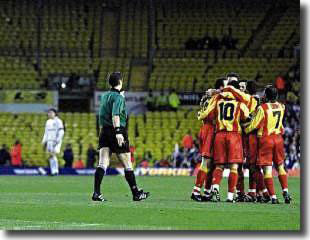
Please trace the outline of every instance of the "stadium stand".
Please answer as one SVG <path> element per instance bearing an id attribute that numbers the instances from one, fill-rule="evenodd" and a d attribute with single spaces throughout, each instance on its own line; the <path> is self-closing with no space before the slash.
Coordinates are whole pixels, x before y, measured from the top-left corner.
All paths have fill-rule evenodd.
<path id="1" fill-rule="evenodd" d="M 37 72 L 36 72 L 32 61 L 27 59 L 23 57 L 0 57 L 0 89 L 19 89 L 17 88 L 26 89 L 38 89 L 40 86 L 40 82 L 37 78 Z"/>
<path id="2" fill-rule="evenodd" d="M 148 45 L 147 36 L 148 22 L 147 18 L 148 14 L 147 1 L 141 1 L 137 0 L 131 1 L 122 0 L 120 10 L 120 17 L 119 48 L 120 55 L 123 57 L 143 58 L 147 58 L 147 43 Z"/>
<path id="3" fill-rule="evenodd" d="M 285 75 L 290 67 L 296 63 L 296 59 L 288 58 L 277 58 L 268 60 L 264 58 L 219 58 L 216 63 L 211 62 L 207 62 L 203 59 L 191 58 L 178 58 L 174 59 L 168 58 L 154 58 L 154 69 L 151 75 L 149 86 L 152 89 L 157 90 L 173 88 L 177 89 L 179 91 L 192 91 L 194 88 L 194 84 L 196 90 L 201 89 L 206 89 L 213 86 L 216 78 L 225 75 L 225 73 L 233 71 L 240 73 L 242 78 L 249 79 L 255 79 L 258 74 L 262 75 L 262 79 L 259 83 L 271 83 L 280 75 Z"/>
<path id="4" fill-rule="evenodd" d="M 37 39 L 38 33 L 37 28 L 37 24 L 36 5 L 34 1 L 24 0 L 13 0 L 11 1 L 1 1 L 0 4 L 0 47 L 2 54 L 11 55 L 26 55 L 33 54 L 38 46 L 37 45 Z"/>
<path id="5" fill-rule="evenodd" d="M 89 2 L 81 0 L 77 1 L 45 1 L 41 8 L 32 1 L 25 0 L 20 2 L 14 1 L 1 1 L 2 7 L 2 13 L 0 31 L 0 49 L 8 49 L 3 54 L 23 56 L 24 63 L 10 74 L 8 64 L 1 66 L 3 74 L 1 78 L 2 88 L 14 88 L 19 87 L 18 83 L 10 84 L 6 79 L 16 79 L 15 72 L 20 77 L 21 89 L 29 81 L 27 88 L 39 88 L 49 74 L 60 73 L 93 74 L 98 71 L 97 88 L 106 89 L 105 77 L 109 71 L 115 70 L 124 71 L 127 78 L 132 82 L 131 86 L 138 86 L 141 90 L 141 85 L 136 78 L 131 79 L 131 65 L 132 59 L 146 58 L 148 50 L 149 5 L 148 1 L 135 1 L 117 0 L 105 3 L 97 0 Z M 266 18 L 265 14 L 276 4 L 269 0 L 234 3 L 230 1 L 172 1 L 156 1 L 154 5 L 155 13 L 154 17 L 155 21 L 154 36 L 155 57 L 153 61 L 154 71 L 149 73 L 149 87 L 157 90 L 169 88 L 185 91 L 193 90 L 192 80 L 196 80 L 195 89 L 212 85 L 212 80 L 217 72 L 235 66 L 240 56 L 239 50 L 245 47 L 250 38 L 255 38 L 255 31 Z M 279 52 L 283 47 L 291 49 L 298 44 L 299 24 L 297 20 L 298 8 L 294 1 L 284 1 L 288 6 L 280 21 L 275 23 L 272 32 L 263 45 L 264 49 L 276 48 Z M 118 56 L 101 56 L 100 48 L 102 47 L 104 31 L 102 21 L 110 11 L 116 11 L 119 16 L 116 51 Z M 189 50 L 185 49 L 185 43 L 190 38 L 197 39 L 203 39 L 206 34 L 210 37 L 216 37 L 221 43 L 228 34 L 237 40 L 236 49 L 231 49 L 222 46 L 216 50 L 211 49 Z M 258 63 L 245 73 L 246 77 L 253 77 L 255 70 L 260 68 Z M 34 53 L 39 48 L 40 63 L 34 60 Z M 187 66 L 182 74 L 175 71 L 179 66 Z M 266 78 L 274 78 L 270 74 L 266 74 Z M 24 57 L 31 52 L 33 57 Z M 260 62 L 256 58 L 252 62 Z M 221 69 L 221 62 L 225 62 Z"/>
<path id="6" fill-rule="evenodd" d="M 219 76 L 225 73 L 233 71 L 240 73 L 241 78 L 250 79 L 255 79 L 259 74 L 263 78 L 259 80 L 259 83 L 264 84 L 268 84 L 273 83 L 277 76 L 283 76 L 287 73 L 288 69 L 296 63 L 296 59 L 288 58 L 280 58 L 282 59 L 277 58 L 268 60 L 264 58 L 242 58 L 238 59 L 219 59 L 217 63 L 213 65 L 207 75 L 209 83 L 215 80 Z"/>
<path id="7" fill-rule="evenodd" d="M 266 40 L 262 47 L 264 49 L 277 49 L 279 50 L 285 47 L 287 42 L 292 35 L 294 33 L 298 34 L 300 26 L 300 20 L 298 16 L 299 16 L 300 8 L 299 3 L 298 5 L 296 1 L 289 1 L 288 4 L 289 4 L 286 10 L 283 14 L 282 16 L 275 26 L 273 30 Z"/>
<path id="8" fill-rule="evenodd" d="M 77 55 L 87 57 L 91 51 L 98 54 L 100 43 L 100 21 L 101 9 L 100 7 L 101 1 L 92 1 L 90 5 L 88 1 L 77 0 L 79 1 L 55 1 L 50 0 L 43 3 L 42 5 L 41 38 L 42 51 L 46 53 L 51 52 L 55 52 L 62 55 L 65 52 L 76 52 Z"/>
<path id="9" fill-rule="evenodd" d="M 266 11 L 270 6 L 270 1 L 243 1 L 239 3 L 224 0 L 218 1 L 204 1 L 197 0 L 193 1 L 156 1 L 157 19 L 157 33 L 158 49 L 184 49 L 186 40 L 190 38 L 201 39 L 207 35 L 216 38 L 221 41 L 225 35 L 231 35 L 238 40 L 236 47 L 237 49 L 241 49 L 245 44 L 251 35 L 252 32 L 258 25 L 263 18 Z"/>
<path id="10" fill-rule="evenodd" d="M 94 69 L 93 68 L 92 62 L 87 59 L 83 58 L 64 58 L 57 58 L 50 57 L 42 59 L 41 66 L 42 72 L 41 70 L 41 75 L 43 79 L 48 77 L 48 73 L 49 74 L 61 73 L 67 75 L 72 73 L 73 72 L 77 74 L 93 74 Z"/>
<path id="11" fill-rule="evenodd" d="M 149 150 L 153 156 L 153 162 L 149 163 L 152 165 L 158 160 L 169 157 L 174 150 L 176 142 L 180 147 L 182 146 L 181 141 L 184 135 L 191 129 L 196 134 L 199 130 L 200 126 L 200 122 L 195 120 L 196 111 L 189 111 L 182 110 L 175 112 L 147 112 L 145 116 L 131 116 L 129 123 L 129 138 L 133 140 L 131 144 L 136 147 L 136 155 L 142 157 Z"/>
<path id="12" fill-rule="evenodd" d="M 204 84 L 205 76 L 205 71 L 207 66 L 204 59 L 192 58 L 153 58 L 153 71 L 150 78 L 149 87 L 150 88 L 155 90 L 168 89 L 174 88 L 178 91 L 193 91 L 193 85 L 195 78 L 198 83 L 197 89 L 205 88 Z"/>

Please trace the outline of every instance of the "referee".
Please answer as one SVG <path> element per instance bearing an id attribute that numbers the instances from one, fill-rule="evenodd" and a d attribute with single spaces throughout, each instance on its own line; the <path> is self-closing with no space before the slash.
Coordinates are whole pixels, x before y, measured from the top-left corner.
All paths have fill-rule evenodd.
<path id="1" fill-rule="evenodd" d="M 111 87 L 110 91 L 103 94 L 101 98 L 99 117 L 100 132 L 99 137 L 99 163 L 96 169 L 94 179 L 94 192 L 92 198 L 93 201 L 106 201 L 106 200 L 101 193 L 100 188 L 103 177 L 105 174 L 110 162 L 110 157 L 112 153 L 116 153 L 117 157 L 123 164 L 125 171 L 125 177 L 131 190 L 133 197 L 133 201 L 138 201 L 146 199 L 149 195 L 149 192 L 145 192 L 137 187 L 130 155 L 129 144 L 127 130 L 127 119 L 128 115 L 126 110 L 125 99 L 121 92 L 123 81 L 122 76 L 120 72 L 112 72 L 108 78 L 109 83 Z"/>

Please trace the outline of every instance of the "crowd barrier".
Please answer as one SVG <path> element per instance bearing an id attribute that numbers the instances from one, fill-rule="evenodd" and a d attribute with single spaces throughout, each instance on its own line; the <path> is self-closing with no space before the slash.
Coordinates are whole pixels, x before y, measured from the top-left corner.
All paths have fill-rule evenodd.
<path id="1" fill-rule="evenodd" d="M 193 169 L 191 168 L 135 168 L 135 175 L 140 176 L 196 176 L 197 172 L 198 172 L 198 168 Z M 0 175 L 30 175 L 34 176 L 38 175 L 50 175 L 50 169 L 45 167 L 26 167 L 22 168 L 6 167 L 0 167 Z M 96 169 L 88 169 L 60 168 L 59 171 L 59 175 L 94 175 Z M 106 174 L 107 175 L 124 175 L 124 168 L 108 168 Z M 288 172 L 288 176 L 293 176 L 300 177 L 300 169 L 290 169 L 286 172 Z M 227 177 L 229 174 L 229 169 L 225 169 L 222 176 Z M 249 174 L 248 169 L 244 169 L 244 176 L 248 178 Z M 277 177 L 277 173 L 274 168 L 273 175 Z"/>

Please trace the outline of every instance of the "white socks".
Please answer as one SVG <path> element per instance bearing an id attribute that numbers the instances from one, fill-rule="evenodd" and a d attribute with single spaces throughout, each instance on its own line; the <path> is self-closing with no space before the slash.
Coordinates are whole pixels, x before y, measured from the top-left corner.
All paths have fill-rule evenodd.
<path id="1" fill-rule="evenodd" d="M 229 200 L 233 200 L 234 194 L 235 193 L 229 192 L 227 194 L 227 199 Z"/>
<path id="2" fill-rule="evenodd" d="M 54 156 L 50 158 L 49 159 L 51 174 L 54 175 L 59 173 L 58 165 L 58 161 L 56 156 Z"/>

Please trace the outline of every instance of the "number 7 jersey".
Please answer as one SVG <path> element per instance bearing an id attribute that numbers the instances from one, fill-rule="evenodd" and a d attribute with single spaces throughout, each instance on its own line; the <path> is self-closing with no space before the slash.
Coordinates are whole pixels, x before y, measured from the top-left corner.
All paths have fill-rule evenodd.
<path id="1" fill-rule="evenodd" d="M 258 137 L 267 136 L 274 134 L 283 134 L 283 130 L 284 131 L 282 122 L 283 120 L 285 110 L 285 106 L 282 104 L 278 102 L 273 102 L 275 103 L 265 103 L 258 107 L 257 111 L 255 116 L 251 122 L 245 130 L 247 134 L 255 129 L 258 129 L 258 134 L 257 132 Z"/>

